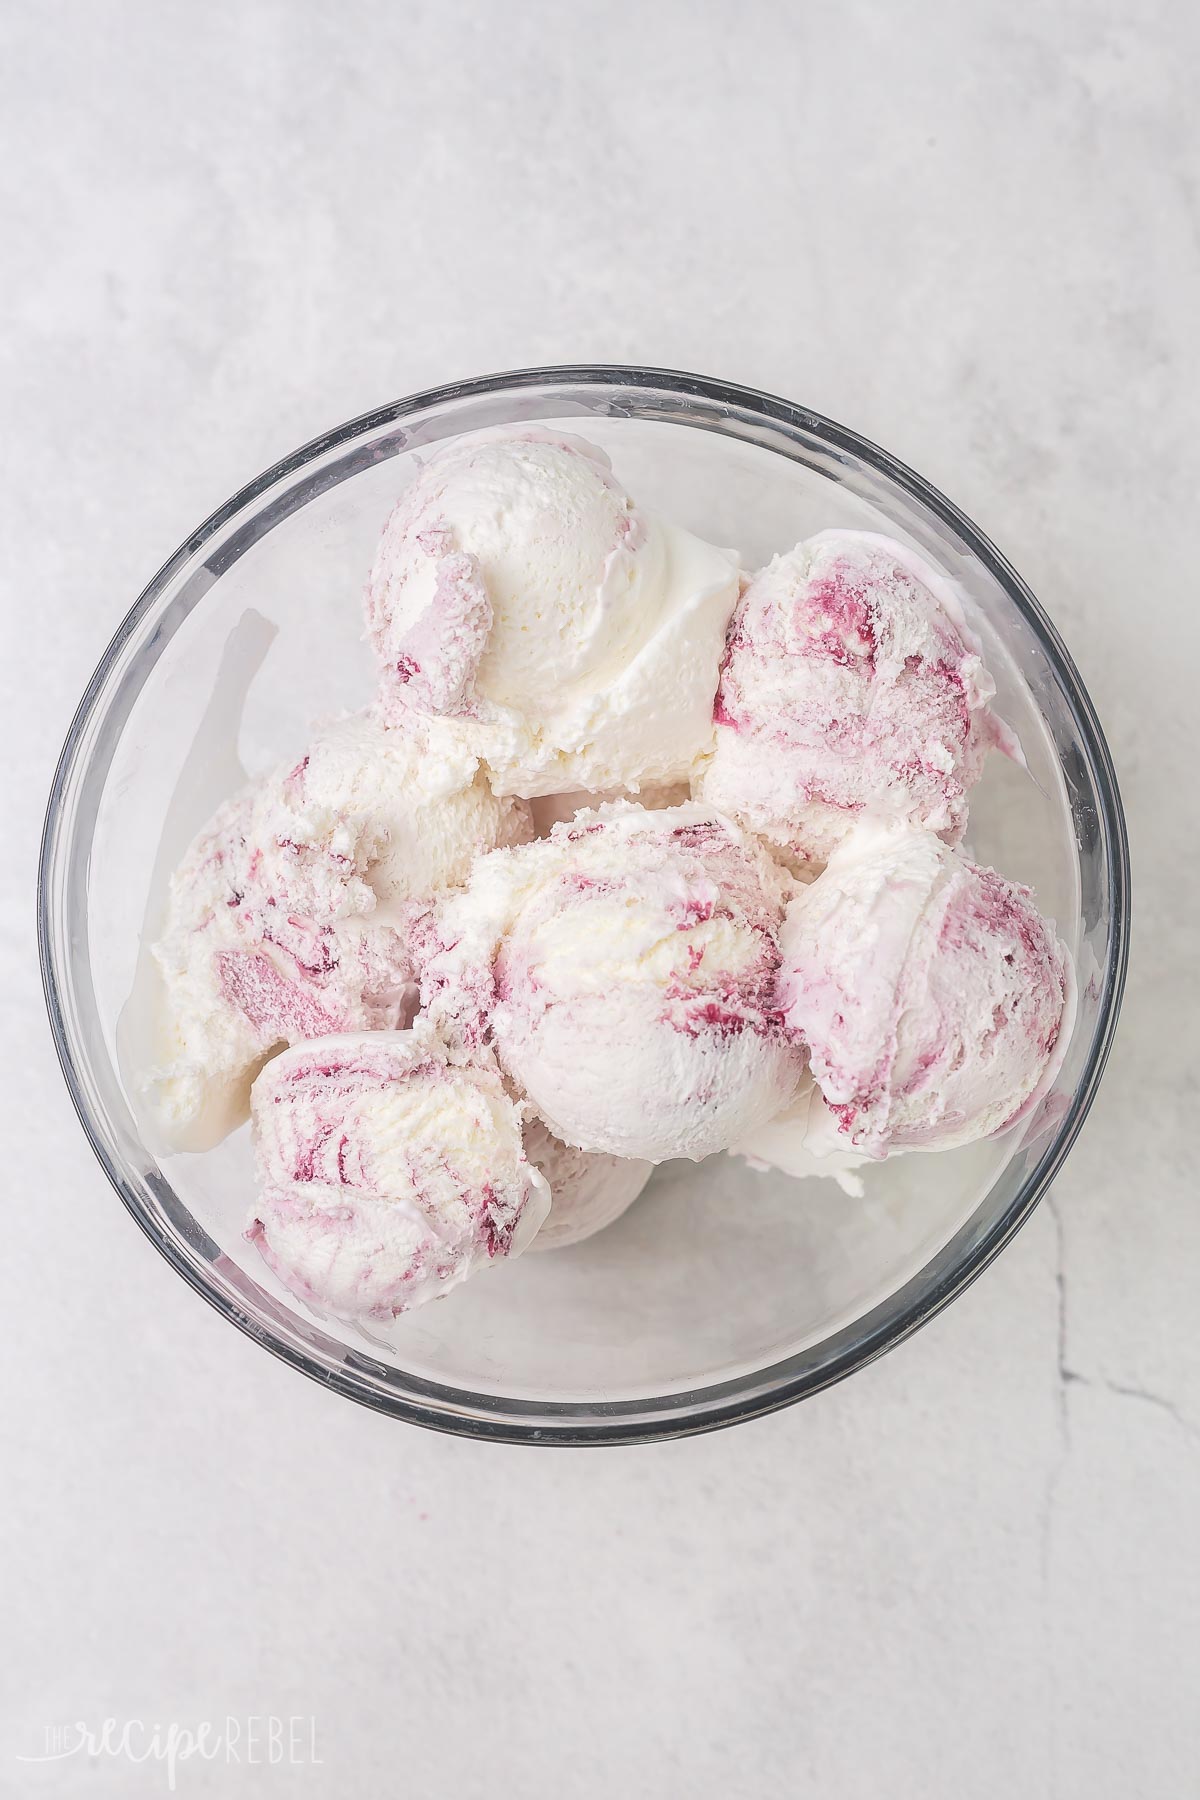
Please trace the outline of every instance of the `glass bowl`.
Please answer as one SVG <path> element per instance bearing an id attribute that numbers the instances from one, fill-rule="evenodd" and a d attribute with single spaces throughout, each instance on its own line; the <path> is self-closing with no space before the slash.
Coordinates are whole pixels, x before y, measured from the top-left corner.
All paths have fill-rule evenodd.
<path id="1" fill-rule="evenodd" d="M 233 496 L 169 559 L 128 614 L 90 682 L 71 727 L 50 795 L 40 875 L 40 948 L 49 1013 L 71 1096 L 101 1164 L 132 1215 L 177 1272 L 239 1328 L 313 1379 L 390 1416 L 486 1439 L 543 1443 L 613 1443 L 699 1431 L 761 1414 L 828 1386 L 903 1339 L 957 1295 L 1015 1233 L 1058 1170 L 1095 1095 L 1115 1026 L 1127 954 L 1128 866 L 1124 824 L 1111 759 L 1070 655 L 1030 592 L 984 535 L 926 482 L 854 433 L 780 398 L 682 373 L 608 366 L 514 372 L 421 393 L 351 422 L 301 449 Z M 1021 736 L 1029 772 L 994 756 L 974 797 L 968 849 L 1033 887 L 1077 959 L 1080 1005 L 1056 1087 L 1023 1132 L 942 1155 L 909 1155 L 867 1172 L 865 1199 L 849 1200 L 834 1184 L 760 1173 L 730 1155 L 662 1166 L 630 1213 L 584 1245 L 499 1266 L 450 1297 L 368 1334 L 314 1315 L 280 1286 L 240 1235 L 253 1189 L 247 1129 L 206 1155 L 157 1158 L 144 1146 L 121 1076 L 120 1040 L 144 930 L 154 932 L 168 871 L 219 800 L 243 779 L 301 749 L 315 717 L 366 703 L 374 684 L 358 603 L 381 522 L 421 452 L 464 430 L 549 420 L 602 444 L 637 500 L 759 563 L 813 531 L 835 524 L 879 529 L 912 542 L 963 585 L 999 687 L 999 708 Z"/>

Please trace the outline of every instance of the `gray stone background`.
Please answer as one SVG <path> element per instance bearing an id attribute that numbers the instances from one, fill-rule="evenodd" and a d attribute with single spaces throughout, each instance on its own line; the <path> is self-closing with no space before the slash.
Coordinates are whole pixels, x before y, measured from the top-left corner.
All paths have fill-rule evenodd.
<path id="1" fill-rule="evenodd" d="M 134 1796 L 167 1791 L 158 1764 L 17 1763 L 51 1721 L 315 1715 L 321 1767 L 183 1766 L 180 1794 L 545 1796 L 1116 1797 L 1195 1794 L 1200 1381 L 1193 1145 L 1196 1123 L 1196 706 L 1200 435 L 1200 136 L 1194 98 L 1200 27 L 1187 0 L 697 0 L 343 1 L 10 0 L 0 9 L 3 729 L 7 742 L 0 914 L 5 1195 L 0 1794 Z M 736 1431 L 659 1448 L 542 1456 L 408 1431 L 325 1394 L 262 1354 L 187 1292 L 120 1212 L 69 1110 L 44 1021 L 33 943 L 34 854 L 49 775 L 74 704 L 119 618 L 162 557 L 241 482 L 320 430 L 402 393 L 474 372 L 571 359 L 659 362 L 768 387 L 852 424 L 950 491 L 1029 578 L 1074 650 L 1110 737 L 1130 812 L 1137 914 L 1130 994 L 1105 1088 L 1054 1194 L 986 1278 L 911 1343 L 815 1402 Z"/>

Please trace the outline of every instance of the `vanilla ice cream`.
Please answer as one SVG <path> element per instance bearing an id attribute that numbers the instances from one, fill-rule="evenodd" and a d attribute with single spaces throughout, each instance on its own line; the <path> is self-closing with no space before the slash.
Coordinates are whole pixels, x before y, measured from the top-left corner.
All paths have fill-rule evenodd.
<path id="1" fill-rule="evenodd" d="M 784 1111 L 762 1125 L 734 1147 L 734 1152 L 762 1171 L 776 1170 L 798 1179 L 824 1178 L 834 1180 L 850 1197 L 861 1198 L 866 1190 L 859 1171 L 872 1160 L 845 1148 L 839 1148 L 832 1142 L 822 1097 L 810 1075 L 806 1074 L 790 1104 Z"/>
<path id="2" fill-rule="evenodd" d="M 655 1162 L 678 1156 L 697 1159 L 734 1143 L 784 1108 L 797 1086 L 804 1060 L 783 1034 L 775 1007 L 778 931 L 788 881 L 760 848 L 703 804 L 692 803 L 655 813 L 629 803 L 614 803 L 553 827 L 548 838 L 479 858 L 468 887 L 431 912 L 413 939 L 424 1001 L 446 1030 L 469 1043 L 492 1043 L 509 1078 L 530 1100 L 556 1137 L 579 1149 Z"/>
<path id="3" fill-rule="evenodd" d="M 253 1084 L 253 1137 L 260 1196 L 246 1234 L 287 1288 L 313 1306 L 343 1319 L 384 1321 L 446 1292 L 495 1260 L 516 1255 L 533 1239 L 551 1206 L 546 1182 L 524 1156 L 520 1111 L 505 1093 L 497 1072 L 482 1065 L 455 1065 L 435 1041 L 418 1031 L 378 1032 L 335 1036 L 299 1045 L 271 1061 Z"/>
<path id="4" fill-rule="evenodd" d="M 304 756 L 227 801 L 192 846 L 171 881 L 167 922 L 153 953 L 162 977 L 157 1023 L 158 1061 L 138 1082 L 152 1134 L 168 1149 L 199 1150 L 213 1145 L 247 1116 L 250 1084 L 266 1056 L 281 1044 L 358 1028 L 390 1028 L 404 1022 L 414 994 L 402 927 L 402 903 L 464 880 L 476 851 L 531 836 L 532 824 L 524 804 L 495 797 L 470 758 L 436 721 L 405 732 L 385 729 L 372 712 L 342 719 L 321 731 Z"/>
<path id="5" fill-rule="evenodd" d="M 691 797 L 689 784 L 684 782 L 665 785 L 645 784 L 635 795 L 629 789 L 617 788 L 597 791 L 577 790 L 535 797 L 529 803 L 536 836 L 546 837 L 555 824 L 571 822 L 580 810 L 591 810 L 615 800 L 633 800 L 645 810 L 663 810 L 686 803 Z"/>
<path id="6" fill-rule="evenodd" d="M 367 625 L 381 664 L 381 702 L 391 723 L 415 713 L 453 720 L 464 742 L 485 762 L 496 792 L 535 796 L 579 788 L 595 790 L 686 780 L 692 761 L 711 739 L 713 702 L 725 631 L 739 589 L 736 557 L 636 508 L 600 450 L 580 439 L 532 428 L 460 438 L 428 460 L 402 496 L 384 530 L 367 587 Z"/>
<path id="7" fill-rule="evenodd" d="M 653 1172 L 653 1165 L 645 1161 L 586 1152 L 565 1144 L 551 1133 L 540 1119 L 535 1118 L 526 1126 L 524 1138 L 526 1156 L 546 1180 L 551 1196 L 551 1210 L 530 1247 L 533 1251 L 565 1248 L 594 1236 L 625 1213 L 641 1193 Z"/>
<path id="8" fill-rule="evenodd" d="M 824 531 L 775 559 L 749 582 L 732 622 L 715 710 L 716 729 L 712 756 L 700 758 L 696 791 L 771 843 L 798 870 L 822 864 L 858 818 L 874 817 L 922 826 L 954 844 L 967 821 L 967 796 L 993 743 L 1019 756 L 1014 739 L 988 707 L 995 691 L 953 585 L 908 547 L 869 532 Z"/>
<path id="9" fill-rule="evenodd" d="M 1024 888 L 967 861 L 928 832 L 903 827 L 862 826 L 835 850 L 823 874 L 791 900 L 781 935 L 782 960 L 779 993 L 787 1028 L 809 1051 L 811 1069 L 825 1102 L 824 1120 L 809 1120 L 808 1145 L 850 1149 L 875 1159 L 901 1149 L 947 1149 L 999 1132 L 1026 1114 L 1052 1081 L 1069 1038 L 1073 984 L 1070 957 Z"/>

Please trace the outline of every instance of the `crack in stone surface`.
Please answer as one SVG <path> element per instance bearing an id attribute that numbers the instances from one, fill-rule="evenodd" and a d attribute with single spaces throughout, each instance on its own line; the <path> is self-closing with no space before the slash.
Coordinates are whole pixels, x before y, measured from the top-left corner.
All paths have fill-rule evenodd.
<path id="1" fill-rule="evenodd" d="M 1063 1453 L 1069 1450 L 1070 1441 L 1069 1422 L 1066 1400 L 1066 1389 L 1069 1383 L 1078 1378 L 1069 1365 L 1067 1353 L 1067 1299 L 1065 1269 L 1065 1246 L 1063 1224 L 1055 1195 L 1051 1189 L 1045 1201 L 1053 1223 L 1055 1238 L 1055 1277 L 1057 1297 L 1057 1402 L 1060 1442 Z"/>
<path id="2" fill-rule="evenodd" d="M 1065 1273 L 1065 1243 L 1062 1216 L 1052 1190 L 1046 1197 L 1046 1205 L 1053 1221 L 1056 1241 L 1055 1268 L 1058 1313 L 1057 1322 L 1057 1400 L 1061 1455 L 1052 1476 L 1049 1499 L 1053 1500 L 1053 1489 L 1062 1460 L 1070 1449 L 1070 1421 L 1066 1393 L 1072 1385 L 1141 1401 L 1167 1413 L 1186 1435 L 1200 1440 L 1200 1426 L 1192 1420 L 1170 1399 L 1137 1384 L 1120 1382 L 1107 1377 L 1086 1375 L 1071 1365 L 1067 1350 L 1067 1293 Z"/>
<path id="3" fill-rule="evenodd" d="M 1054 1272 L 1057 1305 L 1055 1406 L 1057 1425 L 1057 1452 L 1050 1462 L 1042 1501 L 1040 1523 L 1040 1558 L 1043 1598 L 1048 1600 L 1054 1513 L 1058 1485 L 1063 1467 L 1070 1450 L 1070 1428 L 1067 1401 L 1067 1387 L 1073 1376 L 1067 1360 L 1066 1339 L 1066 1294 L 1064 1237 L 1061 1218 L 1052 1189 L 1047 1195 L 1045 1203 L 1052 1219 L 1055 1237 Z"/>
<path id="4" fill-rule="evenodd" d="M 1139 1386 L 1120 1383 L 1105 1377 L 1088 1377 L 1072 1370 L 1066 1370 L 1066 1380 L 1087 1389 L 1141 1401 L 1167 1413 L 1185 1434 L 1200 1440 L 1200 1427 L 1193 1421 L 1170 1399 Z"/>

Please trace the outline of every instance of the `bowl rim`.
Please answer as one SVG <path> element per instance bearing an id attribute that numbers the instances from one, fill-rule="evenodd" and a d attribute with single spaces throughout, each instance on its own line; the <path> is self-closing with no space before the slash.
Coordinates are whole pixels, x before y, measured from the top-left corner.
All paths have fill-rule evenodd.
<path id="1" fill-rule="evenodd" d="M 1130 863 L 1126 822 L 1111 752 L 1073 658 L 1033 593 L 990 539 L 937 488 L 871 440 L 808 408 L 756 388 L 675 370 L 617 364 L 567 364 L 511 370 L 429 388 L 357 416 L 309 441 L 244 485 L 209 516 L 161 565 L 120 623 L 84 690 L 67 732 L 51 784 L 38 864 L 37 907 L 39 963 L 55 1048 L 72 1103 L 99 1163 L 131 1216 L 172 1267 L 219 1313 L 282 1361 L 369 1409 L 435 1430 L 497 1442 L 575 1446 L 656 1441 L 717 1429 L 778 1410 L 831 1386 L 911 1336 L 957 1297 L 985 1270 L 1033 1211 L 1062 1166 L 1093 1103 L 1112 1046 L 1128 967 Z M 144 1207 L 100 1136 L 86 1104 L 56 962 L 51 872 L 64 826 L 62 804 L 107 679 L 131 635 L 173 579 L 215 533 L 274 486 L 334 450 L 416 413 L 467 398 L 560 385 L 651 389 L 741 409 L 779 426 L 795 428 L 860 461 L 950 527 L 997 581 L 1033 630 L 1066 696 L 1087 756 L 1104 826 L 1105 874 L 1112 911 L 1107 953 L 1099 978 L 1097 1026 L 1078 1088 L 1038 1162 L 1010 1202 L 938 1281 L 922 1283 L 942 1248 L 896 1290 L 819 1346 L 839 1346 L 819 1364 L 771 1382 L 772 1372 L 796 1364 L 802 1352 L 755 1371 L 750 1393 L 739 1377 L 652 1399 L 609 1403 L 525 1402 L 475 1395 L 409 1376 L 409 1393 L 384 1392 L 369 1379 L 369 1360 L 347 1348 L 341 1361 L 324 1363 L 237 1306 L 231 1295 L 202 1273 Z"/>

